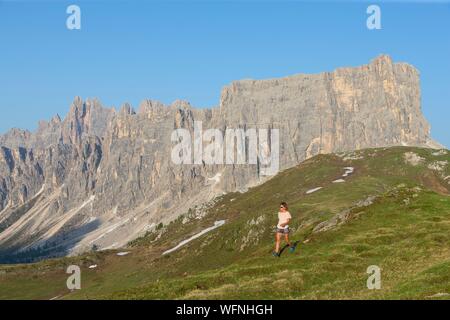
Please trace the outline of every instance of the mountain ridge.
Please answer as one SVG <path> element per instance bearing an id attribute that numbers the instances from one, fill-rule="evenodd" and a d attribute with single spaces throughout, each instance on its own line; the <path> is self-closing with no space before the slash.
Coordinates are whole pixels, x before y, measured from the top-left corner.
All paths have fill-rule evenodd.
<path id="1" fill-rule="evenodd" d="M 41 123 L 34 133 L 15 129 L 0 137 L 0 224 L 4 230 L 0 235 L 0 248 L 11 253 L 25 248 L 38 248 L 49 244 L 49 240 L 62 245 L 61 254 L 75 254 L 88 250 L 93 246 L 104 248 L 120 247 L 140 235 L 155 228 L 161 222 L 166 223 L 195 206 L 207 202 L 224 193 L 244 190 L 268 180 L 260 174 L 258 165 L 237 166 L 217 165 L 175 165 L 169 160 L 172 144 L 170 137 L 173 129 L 186 128 L 192 133 L 195 121 L 202 121 L 205 128 L 248 128 L 280 130 L 280 170 L 287 169 L 317 154 L 347 151 L 369 147 L 402 145 L 441 147 L 431 139 L 429 125 L 421 113 L 419 73 L 414 67 L 404 63 L 394 63 L 390 57 L 383 55 L 366 65 L 310 75 L 300 74 L 279 79 L 234 81 L 223 89 L 218 107 L 210 109 L 195 109 L 186 101 L 178 100 L 168 106 L 156 101 L 144 100 L 136 113 L 129 104 L 124 104 L 119 110 L 104 108 L 97 99 L 83 101 L 79 96 L 75 98 L 66 117 L 62 120 L 58 115 Z M 43 189 L 36 205 L 25 212 L 17 211 Z"/>

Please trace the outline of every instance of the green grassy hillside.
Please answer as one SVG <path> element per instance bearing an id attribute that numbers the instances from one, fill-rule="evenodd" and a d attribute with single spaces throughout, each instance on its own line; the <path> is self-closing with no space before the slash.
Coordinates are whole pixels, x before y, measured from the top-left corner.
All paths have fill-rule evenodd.
<path id="1" fill-rule="evenodd" d="M 131 243 L 126 256 L 117 256 L 115 252 L 94 252 L 78 257 L 51 260 L 29 265 L 0 266 L 0 299 L 48 299 L 56 297 L 63 299 L 179 299 L 270 299 L 444 299 L 450 296 L 450 258 L 450 152 L 406 147 L 382 148 L 337 155 L 320 155 L 281 173 L 269 181 L 244 193 L 227 194 L 210 205 L 195 209 L 170 224 Z M 295 253 L 284 252 L 279 259 L 271 255 L 279 201 L 287 201 L 293 217 L 291 239 L 300 242 Z M 71 292 L 67 291 L 65 268 L 72 263 L 82 267 L 82 290 Z M 213 225 L 217 220 L 227 220 L 224 225 L 196 239 L 170 254 L 162 255 L 164 251 L 174 247 L 182 241 Z M 380 266 L 382 286 L 380 290 L 367 290 L 367 268 L 370 264 Z M 342 179 L 346 167 L 353 167 L 355 172 Z M 309 195 L 307 191 L 317 187 L 323 188 Z M 202 219 L 195 218 L 202 209 L 205 215 Z M 346 182 L 332 183 L 338 178 Z M 95 263 L 97 268 L 89 269 Z"/>

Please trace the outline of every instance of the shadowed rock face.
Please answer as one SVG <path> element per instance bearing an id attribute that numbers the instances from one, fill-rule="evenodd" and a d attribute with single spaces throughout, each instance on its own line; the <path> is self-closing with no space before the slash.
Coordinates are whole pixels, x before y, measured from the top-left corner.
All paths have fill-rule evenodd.
<path id="1" fill-rule="evenodd" d="M 0 249 L 9 251 L 56 247 L 76 253 L 89 249 L 94 245 L 99 248 L 112 248 L 121 246 L 161 222 L 167 222 L 194 206 L 208 201 L 225 192 L 242 191 L 265 180 L 257 165 L 175 165 L 171 160 L 172 143 L 171 134 L 175 128 L 186 128 L 193 132 L 194 121 L 202 121 L 204 130 L 211 128 L 219 129 L 256 128 L 280 129 L 280 168 L 285 169 L 317 154 L 352 150 L 361 148 L 400 145 L 439 147 L 430 137 L 430 127 L 421 112 L 419 74 L 415 67 L 402 63 L 395 63 L 387 56 L 380 56 L 367 65 L 354 68 L 342 68 L 332 72 L 310 75 L 301 74 L 279 79 L 237 81 L 223 89 L 219 107 L 211 109 L 194 109 L 187 102 L 177 101 L 169 106 L 150 100 L 143 101 L 137 113 L 127 104 L 118 111 L 105 108 L 96 100 L 83 101 L 76 97 L 64 121 L 58 115 L 49 122 L 41 122 L 35 133 L 14 129 L 0 137 Z"/>

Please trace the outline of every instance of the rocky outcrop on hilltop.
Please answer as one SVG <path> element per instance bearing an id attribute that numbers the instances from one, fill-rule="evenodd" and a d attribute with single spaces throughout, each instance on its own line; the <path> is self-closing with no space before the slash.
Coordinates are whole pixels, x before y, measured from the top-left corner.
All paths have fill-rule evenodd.
<path id="1" fill-rule="evenodd" d="M 193 133 L 195 121 L 202 121 L 203 130 L 214 128 L 224 132 L 228 128 L 279 130 L 280 169 L 291 167 L 314 155 L 373 147 L 400 145 L 439 147 L 430 137 L 430 128 L 421 111 L 419 73 L 413 66 L 403 63 L 393 63 L 389 56 L 380 56 L 367 65 L 311 75 L 301 74 L 279 79 L 236 81 L 223 89 L 219 107 L 208 109 L 195 109 L 182 100 L 168 106 L 149 100 L 143 101 L 136 112 L 128 103 L 118 111 L 102 107 L 98 100 L 83 101 L 77 97 L 63 121 L 58 115 L 48 122 L 41 122 L 35 133 L 15 129 L 0 137 L 0 251 L 9 253 L 46 248 L 45 254 L 63 254 L 80 252 L 92 248 L 112 248 L 122 246 L 137 236 L 225 192 L 242 191 L 267 179 L 261 172 L 261 163 L 242 165 L 174 164 L 170 157 L 174 144 L 171 140 L 174 129 L 184 128 Z"/>

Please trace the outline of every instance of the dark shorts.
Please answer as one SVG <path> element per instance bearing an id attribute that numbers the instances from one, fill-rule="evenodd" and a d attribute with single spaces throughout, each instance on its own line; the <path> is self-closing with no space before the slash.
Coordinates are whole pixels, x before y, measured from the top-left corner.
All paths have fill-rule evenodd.
<path id="1" fill-rule="evenodd" d="M 277 228 L 276 232 L 278 233 L 285 234 L 289 234 L 290 231 L 289 228 L 282 229 L 278 228 Z"/>

